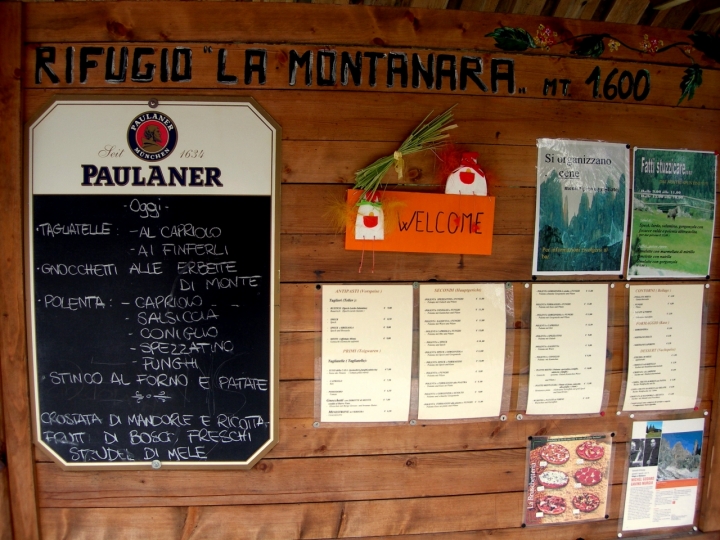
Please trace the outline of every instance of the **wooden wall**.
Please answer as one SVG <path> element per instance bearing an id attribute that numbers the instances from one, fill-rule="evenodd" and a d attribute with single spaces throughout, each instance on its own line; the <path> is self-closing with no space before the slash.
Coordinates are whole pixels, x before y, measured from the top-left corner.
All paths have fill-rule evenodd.
<path id="1" fill-rule="evenodd" d="M 632 420 L 625 414 L 616 417 L 627 339 L 627 291 L 619 278 L 612 292 L 610 401 L 603 417 L 566 420 L 516 420 L 512 411 L 508 421 L 362 428 L 314 428 L 314 384 L 316 284 L 337 282 L 418 281 L 512 282 L 515 289 L 515 321 L 508 330 L 508 346 L 515 349 L 511 406 L 514 410 L 529 343 L 526 282 L 531 281 L 537 137 L 596 139 L 648 147 L 720 151 L 720 66 L 697 51 L 692 54 L 703 68 L 704 81 L 692 100 L 677 106 L 688 58 L 677 49 L 653 56 L 623 48 L 594 60 L 570 55 L 570 45 L 516 54 L 498 51 L 486 34 L 503 25 L 526 28 L 533 36 L 540 23 L 569 34 L 608 33 L 637 48 L 648 31 L 667 44 L 687 40 L 687 32 L 579 21 L 464 12 L 291 4 L 135 2 L 94 3 L 0 4 L 0 74 L 4 128 L 0 132 L 0 156 L 6 169 L 0 177 L 0 273 L 2 406 L 9 471 L 8 481 L 15 538 L 78 539 L 117 538 L 273 538 L 402 537 L 422 539 L 459 538 L 616 538 L 626 451 Z M 30 445 L 22 269 L 20 127 L 54 94 L 253 96 L 283 128 L 281 288 L 280 443 L 251 471 L 65 472 Z M 358 273 L 359 253 L 344 251 L 342 239 L 323 218 L 327 199 L 342 196 L 359 168 L 392 151 L 427 113 L 454 106 L 458 129 L 453 132 L 455 142 L 478 152 L 497 201 L 493 255 L 479 256 L 376 253 L 374 272 Z M 616 432 L 610 518 L 600 523 L 529 530 L 521 528 L 525 447 L 529 435 L 582 433 L 595 430 Z M 288 52 L 323 49 L 439 53 L 485 57 L 514 59 L 519 85 L 515 93 L 385 87 L 382 69 L 377 87 L 287 85 Z M 193 47 L 195 76 L 189 83 L 107 84 L 96 69 L 84 84 L 66 82 L 59 66 L 60 83 L 34 81 L 35 47 L 56 46 L 61 60 L 65 46 Z M 720 314 L 720 246 L 714 246 L 701 377 L 702 403 L 696 416 L 713 409 Z M 584 81 L 594 67 L 651 71 L 653 86 L 645 102 L 596 99 Z M 220 84 L 215 78 L 214 56 L 204 57 L 203 47 L 226 48 L 231 61 L 249 47 L 268 49 L 268 80 L 243 85 L 241 63 L 228 63 L 228 71 L 240 72 L 239 85 Z M 720 530 L 720 468 L 707 459 L 701 529 Z M 571 96 L 542 96 L 542 81 L 548 76 L 573 79 Z M 421 172 L 419 182 L 434 183 L 431 155 L 408 158 L 408 166 Z"/>

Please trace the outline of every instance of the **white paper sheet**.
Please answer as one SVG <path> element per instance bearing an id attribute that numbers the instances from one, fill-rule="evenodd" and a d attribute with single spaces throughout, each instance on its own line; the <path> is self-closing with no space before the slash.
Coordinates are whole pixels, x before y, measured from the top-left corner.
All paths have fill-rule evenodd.
<path id="1" fill-rule="evenodd" d="M 607 340 L 608 288 L 607 284 L 574 284 L 533 284 L 532 297 L 530 368 L 527 414 L 587 414 L 600 412 L 604 388 Z"/>
<path id="2" fill-rule="evenodd" d="M 499 416 L 502 402 L 503 380 L 505 357 L 506 317 L 505 284 L 484 284 L 444 285 L 430 284 L 420 286 L 419 404 L 417 417 L 424 420 L 437 419 L 454 419 Z"/>
<path id="3" fill-rule="evenodd" d="M 322 291 L 322 369 L 321 422 L 384 422 L 407 421 L 409 416 L 411 381 L 413 301 L 413 285 L 324 285 Z"/>
<path id="4" fill-rule="evenodd" d="M 631 286 L 629 305 L 629 353 L 628 376 L 623 409 L 632 411 L 690 409 L 694 408 L 697 397 L 699 373 L 703 298 L 704 285 L 700 284 L 684 285 L 654 285 Z"/>
<path id="5" fill-rule="evenodd" d="M 704 418 L 668 421 L 657 420 L 633 423 L 631 446 L 629 459 L 622 526 L 622 531 L 631 531 L 666 527 L 691 526 L 694 522 L 699 483 L 704 424 Z"/>

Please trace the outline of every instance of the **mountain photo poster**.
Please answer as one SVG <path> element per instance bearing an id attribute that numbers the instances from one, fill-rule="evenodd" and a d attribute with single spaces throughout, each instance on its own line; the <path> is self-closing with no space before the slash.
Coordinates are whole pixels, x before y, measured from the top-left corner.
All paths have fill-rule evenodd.
<path id="1" fill-rule="evenodd" d="M 627 225 L 629 153 L 627 145 L 594 141 L 578 141 L 562 139 L 538 139 L 536 218 L 533 264 L 533 275 L 570 275 L 579 274 L 618 275 L 623 274 L 625 235 Z"/>

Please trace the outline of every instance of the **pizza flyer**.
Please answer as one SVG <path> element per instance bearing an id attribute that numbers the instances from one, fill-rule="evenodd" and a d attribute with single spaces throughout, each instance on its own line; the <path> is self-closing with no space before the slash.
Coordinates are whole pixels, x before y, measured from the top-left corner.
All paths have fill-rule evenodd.
<path id="1" fill-rule="evenodd" d="M 525 499 L 524 522 L 526 526 L 606 519 L 611 468 L 612 434 L 608 433 L 547 437 L 530 437 L 528 448 Z"/>

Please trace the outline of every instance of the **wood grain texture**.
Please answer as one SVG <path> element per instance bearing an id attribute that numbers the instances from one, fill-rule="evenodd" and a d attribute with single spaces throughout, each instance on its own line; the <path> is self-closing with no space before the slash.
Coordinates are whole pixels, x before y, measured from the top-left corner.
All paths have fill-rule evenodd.
<path id="1" fill-rule="evenodd" d="M 50 540 L 69 538 L 80 540 L 120 538 L 127 539 L 176 539 L 182 531 L 182 540 L 194 540 L 203 538 L 228 539 L 346 538 L 372 536 L 407 538 L 411 534 L 423 539 L 438 538 L 444 533 L 457 533 L 466 531 L 474 536 L 462 535 L 458 538 L 477 538 L 481 529 L 507 539 L 505 532 L 512 532 L 522 538 L 566 538 L 557 535 L 569 527 L 555 528 L 555 536 L 544 536 L 548 528 L 531 529 L 534 533 L 531 537 L 519 528 L 518 518 L 522 509 L 522 493 L 514 493 L 376 501 L 352 501 L 341 503 L 310 503 L 287 505 L 268 505 L 160 508 L 152 509 L 100 508 L 42 508 L 41 515 L 43 538 Z M 610 520 L 572 527 L 573 533 L 586 535 L 593 526 L 593 538 L 606 538 L 610 532 L 616 533 L 619 509 L 620 487 L 616 486 L 611 489 Z"/>
<path id="2" fill-rule="evenodd" d="M 345 201 L 347 191 L 352 185 L 299 185 L 294 184 L 282 186 L 282 197 L 281 234 L 336 234 L 335 225 L 327 214 L 334 205 Z M 495 182 L 491 179 L 490 194 L 496 198 L 493 232 L 496 235 L 533 235 L 535 226 L 536 192 L 535 187 L 521 188 L 505 188 L 501 175 Z M 424 193 L 439 193 L 438 188 L 428 183 L 432 187 L 417 188 L 399 187 L 400 191 L 414 191 Z M 432 173 L 433 157 L 430 152 L 416 161 L 432 162 L 426 166 Z M 720 220 L 715 221 L 714 237 L 720 236 Z M 387 193 L 392 194 L 395 186 L 388 186 Z M 412 167 L 424 176 L 424 169 Z M 324 209 L 323 213 L 318 212 L 318 206 Z M 431 177 L 428 182 L 435 180 Z"/>
<path id="3" fill-rule="evenodd" d="M 485 256 L 473 255 L 452 255 L 382 252 L 375 252 L 374 272 L 368 264 L 364 265 L 362 274 L 358 274 L 361 251 L 345 251 L 343 235 L 282 235 L 281 241 L 282 247 L 281 261 L 284 269 L 283 278 L 286 282 L 333 282 L 354 281 L 360 278 L 367 282 L 396 281 L 410 282 L 415 281 L 489 281 L 532 280 L 532 268 L 533 237 L 517 235 L 494 235 L 492 255 Z M 720 269 L 720 253 L 715 249 L 711 256 L 710 276 L 716 278 Z M 602 280 L 603 276 L 586 276 L 584 280 Z M 367 254 L 372 252 L 372 243 L 368 240 Z"/>
<path id="4" fill-rule="evenodd" d="M 593 96 L 593 85 L 585 82 L 597 65 L 605 77 L 613 70 L 617 70 L 612 82 L 617 85 L 621 74 L 626 71 L 634 78 L 640 69 L 647 69 L 650 75 L 650 92 L 644 100 L 636 101 L 632 95 L 623 100 L 616 96 L 611 102 L 629 104 L 676 106 L 681 94 L 679 86 L 687 66 L 678 67 L 645 63 L 615 61 L 612 57 L 606 59 L 566 58 L 560 64 L 555 57 L 541 57 L 518 54 L 418 49 L 394 49 L 371 47 L 311 47 L 303 45 L 269 45 L 261 43 L 242 45 L 230 43 L 217 44 L 213 54 L 204 53 L 204 43 L 134 43 L 128 47 L 130 60 L 136 47 L 152 47 L 155 53 L 143 56 L 143 61 L 159 65 L 161 48 L 190 47 L 192 54 L 192 80 L 177 83 L 161 82 L 157 73 L 154 82 L 133 82 L 129 76 L 124 83 L 109 83 L 105 81 L 105 64 L 109 47 L 118 46 L 110 42 L 92 44 L 103 49 L 102 54 L 89 56 L 98 63 L 98 67 L 88 69 L 87 80 L 82 83 L 79 72 L 80 55 L 85 43 L 74 43 L 74 76 L 69 84 L 65 77 L 65 53 L 67 44 L 55 42 L 25 47 L 23 86 L 28 89 L 49 88 L 60 89 L 73 88 L 91 91 L 98 89 L 143 89 L 156 88 L 185 90 L 189 89 L 238 90 L 256 89 L 299 91 L 383 93 L 416 95 L 421 94 L 453 96 L 493 96 L 490 75 L 492 58 L 513 58 L 517 90 L 509 94 L 506 84 L 500 85 L 497 95 L 521 99 L 546 99 L 567 103 L 575 101 L 596 102 L 600 99 Z M 469 80 L 465 89 L 461 88 L 459 79 L 454 90 L 446 77 L 439 90 L 436 83 L 430 90 L 423 82 L 417 89 L 412 86 L 412 54 L 418 54 L 426 66 L 428 55 L 450 54 L 455 56 L 459 77 L 462 56 L 478 57 L 482 62 L 480 78 L 486 89 Z M 403 88 L 399 75 L 392 78 L 392 87 L 387 83 L 388 59 L 379 59 L 377 66 L 377 85 L 370 87 L 368 59 L 364 61 L 361 82 L 357 87 L 349 77 L 346 85 L 342 85 L 341 54 L 348 51 L 353 59 L 358 51 L 379 53 L 402 52 L 408 55 L 408 82 Z M 683 107 L 720 110 L 720 97 L 707 89 L 720 85 L 720 70 L 707 69 L 703 74 L 703 84 Z M 261 49 L 267 52 L 267 79 L 261 84 L 256 74 L 248 85 L 244 80 L 245 53 L 249 49 Z M 300 53 L 312 52 L 315 64 L 309 87 L 305 83 L 305 68 L 298 68 L 296 85 L 289 85 L 290 50 Z M 318 54 L 319 50 L 336 52 L 336 84 L 328 86 L 318 86 Z M 38 47 L 55 47 L 57 60 L 50 66 L 59 79 L 55 84 L 44 71 L 40 71 L 40 84 L 36 83 L 36 59 Z M 221 47 L 226 51 L 226 75 L 235 75 L 238 80 L 233 85 L 217 81 L 218 51 Z M 571 80 L 565 96 L 562 83 L 556 83 L 555 91 L 545 87 L 545 80 Z M 330 73 L 330 60 L 325 60 L 328 77 Z M 626 78 L 624 88 L 629 87 Z"/>
<path id="5" fill-rule="evenodd" d="M 642 27 L 619 24 L 502 14 L 488 14 L 470 11 L 447 10 L 440 14 L 435 10 L 412 8 L 401 9 L 365 6 L 309 6 L 302 4 L 281 5 L 260 3 L 237 4 L 222 2 L 188 3 L 164 2 L 163 17 L 157 17 L 153 4 L 144 2 L 101 3 L 70 2 L 45 5 L 30 3 L 24 6 L 26 16 L 25 35 L 28 42 L 67 42 L 77 39 L 67 34 L 66 28 L 73 28 L 73 36 L 83 36 L 86 42 L 141 42 L 208 41 L 208 28 L 212 28 L 211 42 L 268 43 L 294 43 L 352 45 L 380 45 L 390 47 L 423 47 L 468 50 L 493 50 L 494 41 L 484 36 L 499 26 L 523 27 L 533 34 L 539 24 L 554 26 L 573 35 L 592 33 L 609 33 L 626 43 L 636 43 L 647 31 Z M 688 32 L 658 28 L 654 34 L 667 43 L 686 40 Z M 688 59 L 678 50 L 663 55 L 663 62 L 686 64 Z M 621 47 L 616 58 L 640 60 L 642 55 Z M 569 55 L 571 46 L 553 49 L 552 54 Z M 535 48 L 530 54 L 548 54 Z"/>
<path id="6" fill-rule="evenodd" d="M 52 463 L 37 463 L 41 507 L 130 507 L 151 505 L 160 506 L 201 506 L 377 500 L 522 492 L 525 475 L 525 448 L 503 450 L 438 453 L 318 458 L 264 459 L 250 471 L 140 471 L 64 472 Z M 612 484 L 622 484 L 627 470 L 622 466 L 627 458 L 622 445 L 613 456 Z M 192 490 L 184 489 L 191 484 Z"/>
<path id="7" fill-rule="evenodd" d="M 625 2 L 615 2 L 609 12 L 605 20 L 609 22 L 631 24 L 637 24 L 645 10 L 650 3 L 649 0 L 643 0 L 645 1 Z"/>
<path id="8" fill-rule="evenodd" d="M 559 0 L 555 10 L 552 16 L 566 18 L 590 20 L 594 14 L 601 0 Z"/>
<path id="9" fill-rule="evenodd" d="M 451 452 L 524 448 L 529 436 L 556 435 L 571 435 L 586 432 L 601 432 L 608 429 L 614 430 L 616 443 L 627 443 L 630 437 L 633 419 L 627 414 L 613 417 L 614 409 L 603 417 L 599 415 L 582 418 L 555 418 L 514 420 L 514 415 L 510 414 L 510 420 L 505 422 L 493 420 L 450 423 L 419 422 L 414 426 L 408 424 L 375 426 L 359 428 L 355 426 L 324 424 L 318 429 L 313 426 L 314 418 L 287 418 L 280 421 L 280 442 L 268 455 L 266 459 L 308 457 L 336 457 L 340 456 Z M 50 463 L 51 458 L 38 448 L 36 452 L 36 461 Z M 712 401 L 702 401 L 698 410 L 711 412 Z M 697 417 L 699 413 L 692 412 L 675 416 L 681 418 Z M 614 419 L 609 427 L 610 416 Z"/>
<path id="10" fill-rule="evenodd" d="M 8 470 L 6 465 L 2 462 L 0 462 L 0 540 L 13 540 L 12 525 L 12 519 L 10 507 L 10 501 L 8 475 Z"/>
<path id="11" fill-rule="evenodd" d="M 570 107 L 558 101 L 479 96 L 411 95 L 401 100 L 389 93 L 370 94 L 368 100 L 359 102 L 355 92 L 275 91 L 247 90 L 241 94 L 257 99 L 260 104 L 283 128 L 283 140 L 348 141 L 402 141 L 430 111 L 441 112 L 457 104 L 454 115 L 458 128 L 452 131 L 453 140 L 460 144 L 484 144 L 536 146 L 536 140 L 543 137 L 600 140 L 653 148 L 673 147 L 712 151 L 720 147 L 720 130 L 715 129 L 720 119 L 720 111 L 644 106 L 605 102 L 601 103 L 579 102 Z M 51 92 L 44 90 L 27 90 L 25 111 L 26 119 L 50 99 Z M 106 90 L 107 95 L 127 94 L 128 90 Z M 153 93 L 160 99 L 168 93 L 165 89 Z M 88 93 L 68 89 L 68 96 Z M 297 102 L 302 100 L 304 107 L 298 107 Z M 632 123 L 625 119 L 632 114 Z"/>
<path id="12" fill-rule="evenodd" d="M 703 486 L 703 490 L 701 502 L 700 526 L 703 531 L 720 531 L 720 486 L 718 466 L 720 458 L 720 429 L 718 426 L 719 421 L 716 414 L 711 419 L 709 434 L 709 443 L 706 453 L 706 462 L 708 466 L 709 473 L 706 473 L 707 481 Z M 715 386 L 715 390 L 713 398 L 714 403 L 717 403 L 720 398 L 720 375 L 716 371 Z M 720 356 L 720 343 L 715 353 Z M 713 482 L 713 475 L 715 478 Z"/>
<path id="13" fill-rule="evenodd" d="M 27 372 L 23 273 L 22 196 L 23 178 L 22 174 L 21 71 L 21 51 L 22 5 L 3 2 L 0 6 L 0 34 L 2 41 L 0 48 L 0 116 L 3 120 L 3 127 L 0 131 L 0 162 L 4 168 L 0 179 L 0 302 L 0 363 L 5 441 L 8 469 L 8 483 L 13 531 L 16 538 L 31 539 L 38 538 L 38 521 L 35 500 Z"/>
<path id="14" fill-rule="evenodd" d="M 41 509 L 42 536 L 47 540 L 58 540 L 69 538 L 80 540 L 116 539 L 131 540 L 197 540 L 211 537 L 218 540 L 274 539 L 301 538 L 314 539 L 337 538 L 342 519 L 367 520 L 372 526 L 373 516 L 360 513 L 363 503 L 318 503 L 304 505 L 283 505 L 276 509 L 269 507 L 207 507 L 135 509 Z M 600 540 L 617 538 L 618 519 L 610 519 L 597 522 L 579 523 L 571 527 L 520 528 L 516 520 L 506 529 L 477 530 L 373 536 L 373 540 L 465 540 L 492 539 L 575 540 L 579 537 Z M 471 526 L 487 518 L 486 512 L 496 511 L 499 502 L 511 509 L 517 507 L 517 494 L 510 500 L 494 495 L 457 498 L 464 515 L 454 528 Z M 449 508 L 450 514 L 458 511 L 451 506 L 452 500 L 426 499 L 428 505 L 436 504 L 438 509 Z M 287 517 L 297 517 L 296 506 L 304 510 L 299 526 L 293 527 Z M 715 540 L 720 536 L 712 533 L 697 533 L 693 538 Z M 275 519 L 260 527 L 257 517 L 271 517 Z M 418 504 L 419 500 L 409 500 L 407 506 Z M 613 501 L 620 495 L 613 489 Z M 420 515 L 418 520 L 425 521 L 425 517 Z M 613 511 L 617 505 L 612 501 Z M 187 528 L 183 529 L 182 520 Z"/>

